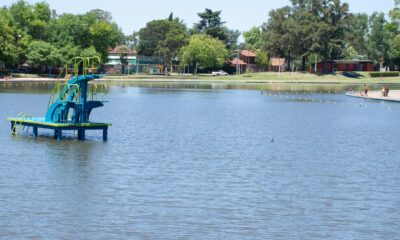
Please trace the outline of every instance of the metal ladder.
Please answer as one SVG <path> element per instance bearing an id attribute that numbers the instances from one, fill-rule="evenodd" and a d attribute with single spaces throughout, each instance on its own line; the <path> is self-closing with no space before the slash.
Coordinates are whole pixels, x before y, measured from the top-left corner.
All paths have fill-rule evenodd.
<path id="1" fill-rule="evenodd" d="M 12 135 L 18 136 L 19 133 L 21 129 L 23 120 L 32 119 L 32 117 L 28 114 L 22 112 L 18 114 L 17 119 L 14 123 L 11 131 Z M 24 125 L 22 130 L 24 130 L 25 126 Z M 29 126 L 27 130 L 28 132 L 29 128 Z"/>

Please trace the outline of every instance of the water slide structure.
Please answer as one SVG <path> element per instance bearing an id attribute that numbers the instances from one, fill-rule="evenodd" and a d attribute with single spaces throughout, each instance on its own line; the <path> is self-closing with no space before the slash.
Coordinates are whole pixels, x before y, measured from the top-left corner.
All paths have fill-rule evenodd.
<path id="1" fill-rule="evenodd" d="M 90 122 L 90 116 L 93 110 L 104 106 L 104 97 L 107 92 L 107 86 L 102 83 L 88 83 L 91 81 L 103 77 L 96 73 L 100 65 L 100 57 L 95 57 L 77 57 L 72 59 L 73 67 L 66 65 L 61 72 L 57 82 L 52 92 L 48 105 L 46 114 L 44 118 L 34 118 L 25 113 L 20 113 L 16 118 L 7 118 L 11 123 L 11 130 L 12 134 L 17 136 L 23 131 L 27 132 L 32 128 L 34 137 L 38 137 L 38 129 L 47 129 L 54 130 L 54 137 L 60 141 L 63 139 L 63 131 L 72 131 L 77 132 L 77 136 L 78 140 L 84 141 L 87 130 L 102 130 L 103 134 L 103 141 L 107 141 L 108 128 L 112 124 L 106 123 Z M 59 80 L 64 75 L 64 81 Z"/>

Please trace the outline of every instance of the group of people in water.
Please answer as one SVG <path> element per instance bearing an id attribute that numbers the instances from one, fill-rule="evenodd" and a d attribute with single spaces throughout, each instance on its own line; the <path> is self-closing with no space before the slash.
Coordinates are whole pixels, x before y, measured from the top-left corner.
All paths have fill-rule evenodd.
<path id="1" fill-rule="evenodd" d="M 381 91 L 382 97 L 388 97 L 389 93 L 389 89 L 385 86 L 384 86 Z M 363 96 L 367 96 L 366 97 L 368 96 L 368 92 L 369 90 L 367 86 L 365 84 L 364 86 L 364 93 L 361 92 L 362 97 Z"/>

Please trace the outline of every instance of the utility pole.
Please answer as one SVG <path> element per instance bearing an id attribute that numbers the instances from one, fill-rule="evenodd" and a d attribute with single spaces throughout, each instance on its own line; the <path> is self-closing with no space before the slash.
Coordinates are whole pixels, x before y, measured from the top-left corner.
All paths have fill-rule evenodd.
<path id="1" fill-rule="evenodd" d="M 315 53 L 315 74 L 317 74 L 317 56 Z"/>
<path id="2" fill-rule="evenodd" d="M 237 43 L 238 47 L 237 52 L 237 57 L 236 55 L 237 60 L 236 67 L 236 74 L 239 75 L 241 74 L 241 68 L 239 60 L 240 62 L 240 60 L 241 44 L 238 39 Z M 242 35 L 242 32 L 240 32 L 240 35 Z"/>
<path id="3" fill-rule="evenodd" d="M 281 76 L 281 63 L 280 58 L 278 62 L 279 62 L 279 79 Z"/>
<path id="4" fill-rule="evenodd" d="M 138 75 L 139 65 L 139 55 L 136 55 L 136 75 Z"/>
<path id="5" fill-rule="evenodd" d="M 17 40 L 16 38 L 17 42 L 17 73 L 19 73 L 19 68 L 20 62 L 19 64 L 20 59 L 19 54 L 19 41 L 22 36 L 19 34 L 16 36 Z"/>
<path id="6" fill-rule="evenodd" d="M 239 75 L 240 73 L 240 66 L 239 62 L 240 56 L 240 46 L 238 45 L 237 53 L 237 57 L 235 58 L 237 58 L 236 69 L 236 74 Z"/>

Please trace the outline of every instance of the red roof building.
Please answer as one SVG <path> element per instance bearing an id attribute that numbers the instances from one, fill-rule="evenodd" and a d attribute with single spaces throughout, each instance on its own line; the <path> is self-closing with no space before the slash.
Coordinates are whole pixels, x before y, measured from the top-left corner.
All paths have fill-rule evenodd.
<path id="1" fill-rule="evenodd" d="M 121 53 L 121 49 L 125 49 L 124 50 L 128 55 L 129 56 L 133 56 L 137 55 L 137 51 L 134 49 L 128 48 L 130 47 L 123 45 L 122 45 L 115 47 L 116 48 L 110 50 L 109 53 L 111 55 L 119 55 Z"/>
<path id="2" fill-rule="evenodd" d="M 325 72 L 332 72 L 336 71 L 345 72 L 351 72 L 356 71 L 363 72 L 368 72 L 375 71 L 375 67 L 373 61 L 371 60 L 336 60 L 334 61 L 327 61 L 325 66 L 325 62 L 319 62 L 317 65 L 317 72 L 321 73 L 324 72 L 324 66 L 325 68 Z"/>
<path id="3" fill-rule="evenodd" d="M 235 66 L 240 65 L 240 72 L 253 71 L 256 69 L 255 61 L 257 54 L 249 50 L 241 50 L 239 54 L 239 60 L 237 57 L 232 59 L 230 62 L 231 67 L 232 66 Z"/>
<path id="4" fill-rule="evenodd" d="M 285 71 L 286 65 L 286 59 L 284 58 L 271 58 L 270 61 L 270 70 L 275 71 Z"/>
<path id="5" fill-rule="evenodd" d="M 249 50 L 242 50 L 240 53 L 240 59 L 244 62 L 249 65 L 255 64 L 255 61 L 257 54 Z"/>
<path id="6" fill-rule="evenodd" d="M 133 67 L 132 66 L 137 64 L 137 51 L 128 47 L 129 46 L 121 45 L 109 50 L 108 61 L 105 65 L 106 65 L 106 71 L 110 73 L 118 72 L 122 72 L 123 70 L 128 69 L 128 71 L 132 71 Z M 121 53 L 126 53 L 127 66 L 124 68 L 121 63 Z"/>
<path id="7" fill-rule="evenodd" d="M 274 67 L 281 67 L 285 66 L 286 63 L 285 58 L 271 58 L 271 66 Z"/>
<path id="8" fill-rule="evenodd" d="M 249 50 L 242 50 L 241 53 L 242 56 L 249 57 L 255 57 L 257 56 L 256 53 L 253 52 Z"/>
<path id="9" fill-rule="evenodd" d="M 236 58 L 235 58 L 231 60 L 230 63 L 230 64 L 234 66 L 237 65 L 246 65 L 246 63 L 240 59 Z"/>

